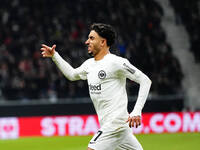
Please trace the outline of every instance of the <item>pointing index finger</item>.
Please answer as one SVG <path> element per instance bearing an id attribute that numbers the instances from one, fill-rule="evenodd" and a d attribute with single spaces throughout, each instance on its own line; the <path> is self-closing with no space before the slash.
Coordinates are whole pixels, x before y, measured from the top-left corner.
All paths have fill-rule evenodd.
<path id="1" fill-rule="evenodd" d="M 47 49 L 51 49 L 52 48 L 44 44 L 42 44 L 42 47 Z"/>
<path id="2" fill-rule="evenodd" d="M 44 51 L 46 50 L 46 48 L 42 48 L 39 50 Z"/>

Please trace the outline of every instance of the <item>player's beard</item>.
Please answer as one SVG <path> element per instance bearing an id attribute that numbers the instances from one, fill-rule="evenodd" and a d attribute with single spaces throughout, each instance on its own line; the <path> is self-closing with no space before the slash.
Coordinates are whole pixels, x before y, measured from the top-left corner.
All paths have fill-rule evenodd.
<path id="1" fill-rule="evenodd" d="M 93 50 L 90 49 L 89 51 L 89 48 L 92 48 L 88 45 L 87 44 L 88 48 L 88 56 L 90 57 L 94 57 Z"/>
<path id="2" fill-rule="evenodd" d="M 88 51 L 88 55 L 91 57 L 95 57 L 95 56 L 98 52 L 99 51 L 93 48 L 92 50 Z"/>

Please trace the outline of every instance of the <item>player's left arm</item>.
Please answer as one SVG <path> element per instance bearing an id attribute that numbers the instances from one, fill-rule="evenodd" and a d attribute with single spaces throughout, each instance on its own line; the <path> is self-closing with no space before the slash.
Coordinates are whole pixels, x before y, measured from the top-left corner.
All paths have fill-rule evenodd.
<path id="1" fill-rule="evenodd" d="M 125 60 L 123 63 L 123 71 L 125 76 L 131 80 L 134 81 L 140 85 L 137 100 L 133 110 L 130 114 L 128 119 L 127 122 L 129 122 L 129 126 L 131 127 L 135 127 L 137 128 L 140 124 L 141 126 L 141 118 L 142 110 L 146 101 L 146 100 L 148 96 L 151 85 L 151 80 L 141 71 L 134 66 L 126 59 Z"/>

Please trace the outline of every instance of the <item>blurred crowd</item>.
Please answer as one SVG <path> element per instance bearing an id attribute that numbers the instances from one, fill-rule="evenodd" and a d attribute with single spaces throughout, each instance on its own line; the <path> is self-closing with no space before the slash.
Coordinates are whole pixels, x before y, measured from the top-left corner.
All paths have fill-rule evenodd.
<path id="1" fill-rule="evenodd" d="M 189 34 L 190 38 L 191 47 L 190 48 L 191 51 L 194 55 L 195 59 L 197 63 L 200 63 L 200 26 L 200 1 L 198 0 L 189 0 L 191 1 L 185 0 L 170 0 L 171 3 L 174 8 L 176 13 L 177 23 L 183 23 L 185 26 Z"/>
<path id="2" fill-rule="evenodd" d="M 151 94 L 157 95 L 176 94 L 181 91 L 181 81 L 183 77 L 180 65 L 176 57 L 173 56 L 171 47 L 166 41 L 165 33 L 160 25 L 161 18 L 163 14 L 162 8 L 153 0 L 124 0 L 122 1 L 112 0 L 41 0 L 37 1 L 33 0 L 13 0 L 5 1 L 1 1 L 0 10 L 0 91 L 1 99 L 9 100 L 14 99 L 22 99 L 26 100 L 47 98 L 52 99 L 72 97 L 85 97 L 89 96 L 87 82 L 83 81 L 72 82 L 67 80 L 56 67 L 54 63 L 48 58 L 42 58 L 40 52 L 41 44 L 51 45 L 56 44 L 57 50 L 64 59 L 70 63 L 73 67 L 77 67 L 83 63 L 88 57 L 86 48 L 84 44 L 89 32 L 89 25 L 94 22 L 101 22 L 113 25 L 117 33 L 117 39 L 115 44 L 112 48 L 112 52 L 118 55 L 128 58 L 130 62 L 150 77 L 153 83 L 151 90 Z M 137 95 L 138 85 L 128 80 L 127 87 L 129 95 Z"/>

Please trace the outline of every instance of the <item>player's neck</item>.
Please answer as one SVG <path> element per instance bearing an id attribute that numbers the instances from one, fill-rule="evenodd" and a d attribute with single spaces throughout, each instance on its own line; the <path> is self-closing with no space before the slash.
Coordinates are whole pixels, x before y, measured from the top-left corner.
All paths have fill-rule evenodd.
<path id="1" fill-rule="evenodd" d="M 94 56 L 95 61 L 98 61 L 104 58 L 104 56 L 110 53 L 109 48 L 110 47 L 100 50 L 98 54 Z"/>

